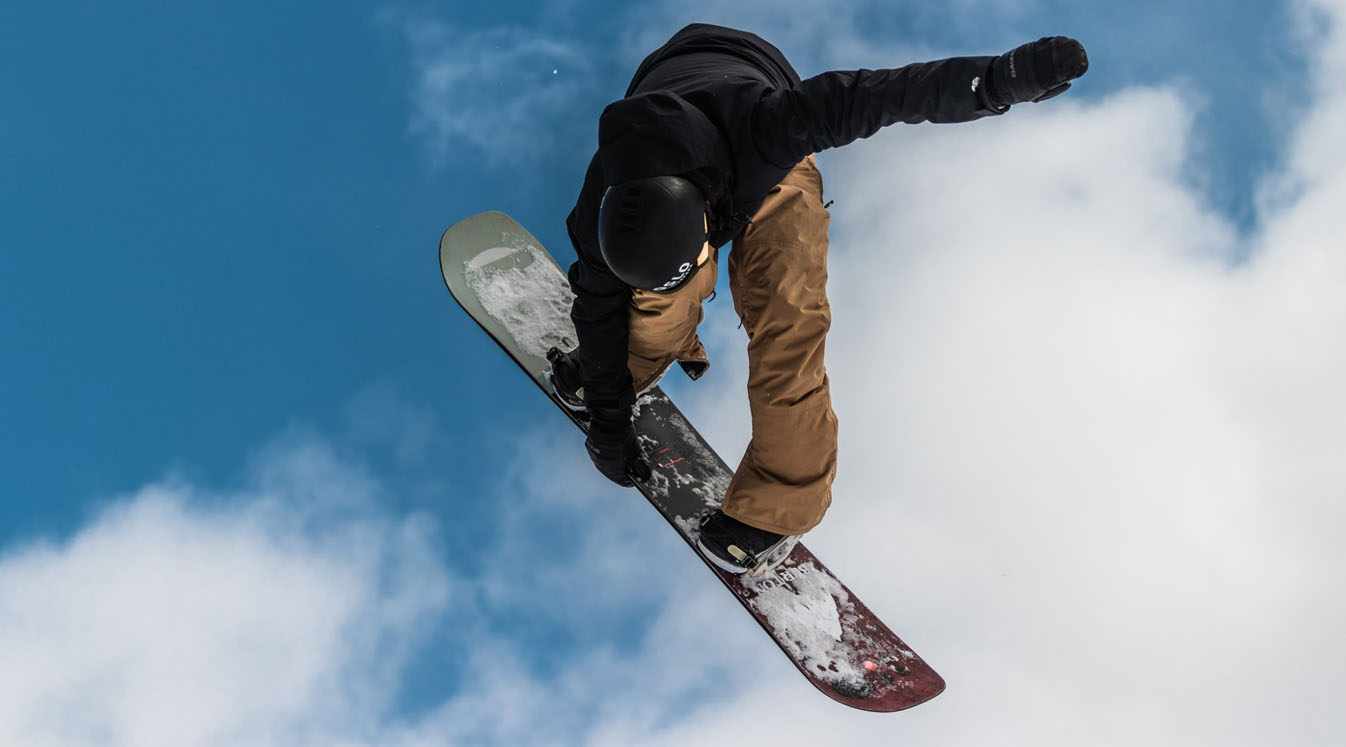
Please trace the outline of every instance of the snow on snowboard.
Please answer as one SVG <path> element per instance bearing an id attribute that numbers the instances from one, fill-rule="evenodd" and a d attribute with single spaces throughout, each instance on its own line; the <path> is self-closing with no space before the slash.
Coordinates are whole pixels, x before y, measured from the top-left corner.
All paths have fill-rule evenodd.
<path id="1" fill-rule="evenodd" d="M 801 542 L 781 565 L 758 578 L 731 574 L 702 559 L 813 685 L 836 701 L 862 710 L 886 712 L 907 709 L 942 692 L 945 682 L 855 596 Z M 528 231 L 503 213 L 491 211 L 464 219 L 447 230 L 440 242 L 440 263 L 444 280 L 456 300 L 555 403 L 545 376 L 549 366 L 544 353 L 551 347 L 571 350 L 577 341 L 569 317 L 572 296 L 566 277 L 554 260 Z M 657 386 L 639 397 L 635 410 L 637 431 L 654 475 L 637 487 L 695 551 L 698 517 L 720 504 L 733 473 Z"/>

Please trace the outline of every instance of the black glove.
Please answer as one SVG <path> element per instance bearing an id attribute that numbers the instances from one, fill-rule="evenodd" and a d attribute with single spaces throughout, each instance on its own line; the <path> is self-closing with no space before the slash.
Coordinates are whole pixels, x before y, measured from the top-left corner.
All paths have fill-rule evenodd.
<path id="1" fill-rule="evenodd" d="M 652 474 L 650 468 L 643 458 L 637 443 L 634 427 L 628 409 L 609 410 L 595 409 L 591 411 L 591 421 L 585 446 L 594 464 L 603 475 L 614 482 L 625 487 L 633 487 L 632 477 L 642 480 L 648 480 Z"/>
<path id="2" fill-rule="evenodd" d="M 1084 48 L 1080 42 L 1063 36 L 1043 38 L 1021 46 L 992 60 L 987 73 L 986 96 L 993 108 L 1001 110 L 1020 102 L 1040 102 L 1058 95 L 1070 87 L 1070 81 L 1083 75 L 1088 70 L 1088 59 Z"/>

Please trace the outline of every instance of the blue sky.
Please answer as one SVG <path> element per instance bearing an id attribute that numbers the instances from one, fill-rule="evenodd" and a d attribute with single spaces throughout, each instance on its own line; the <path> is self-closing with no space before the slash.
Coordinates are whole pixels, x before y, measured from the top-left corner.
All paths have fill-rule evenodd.
<path id="1" fill-rule="evenodd" d="M 684 23 L 699 19 L 753 29 L 780 45 L 802 73 L 1000 51 L 1045 34 L 1074 34 L 1088 46 L 1092 71 L 1063 99 L 964 127 L 893 129 L 821 160 L 835 206 L 832 290 L 838 319 L 828 356 L 844 431 L 836 510 L 809 543 L 951 681 L 942 698 L 882 725 L 924 744 L 976 743 L 980 726 L 1012 743 L 1207 743 L 1262 743 L 1294 722 L 1305 745 L 1341 726 L 1340 717 L 1258 696 L 1226 655 L 1303 638 L 1263 673 L 1302 701 L 1344 683 L 1319 663 L 1345 651 L 1325 630 L 1343 617 L 1339 600 L 1321 608 L 1322 568 L 1341 564 L 1321 527 L 1339 526 L 1341 374 L 1346 373 L 1340 228 L 1340 116 L 1341 2 L 1019 2 L 796 3 L 720 2 L 445 4 L 347 1 L 314 8 L 272 3 L 18 2 L 0 11 L 0 551 L 0 629 L 12 672 L 57 670 L 30 688 L 0 673 L 0 694 L 31 690 L 0 722 L 0 734 L 35 743 L 531 743 L 742 741 L 763 713 L 814 712 L 837 735 L 874 727 L 811 694 L 642 502 L 591 473 L 579 438 L 450 299 L 437 274 L 436 241 L 448 224 L 486 208 L 508 211 L 568 262 L 563 222 L 594 143 L 596 113 L 621 92 L 638 58 Z M 669 386 L 730 463 L 747 440 L 740 334 L 725 303 L 702 331 L 717 365 L 704 382 Z M 1150 684 L 1103 643 L 1168 658 Z M 219 704 L 160 715 L 148 704 L 177 691 Z M 1059 730 L 1031 731 L 1041 702 L 1055 702 Z M 906 552 L 880 549 L 883 527 L 900 526 Z M 1004 667 L 1023 673 L 1022 696 L 1003 697 Z M 89 722 L 38 718 L 86 702 Z M 960 224 L 970 202 L 1002 231 Z M 1208 694 L 1220 674 L 1239 681 L 1224 703 Z M 226 694 L 195 683 L 186 666 L 210 672 Z M 1228 636 L 1188 651 L 1207 623 Z M 108 622 L 88 628 L 50 624 L 75 618 Z M 1237 621 L 1203 612 L 1222 604 Z M 264 642 L 240 657 L 238 640 Z"/>

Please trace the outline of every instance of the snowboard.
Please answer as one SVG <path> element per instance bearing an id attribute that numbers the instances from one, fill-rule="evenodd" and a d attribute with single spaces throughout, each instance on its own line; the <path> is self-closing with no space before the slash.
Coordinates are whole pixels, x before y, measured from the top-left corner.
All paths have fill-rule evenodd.
<path id="1" fill-rule="evenodd" d="M 720 504 L 734 472 L 710 447 L 672 401 L 656 386 L 639 396 L 634 411 L 636 432 L 652 469 L 652 478 L 637 483 L 638 489 L 760 625 L 811 684 L 837 702 L 866 711 L 887 712 L 909 708 L 936 696 L 945 688 L 943 679 L 899 638 L 801 543 L 774 569 L 756 577 L 728 573 L 706 560 L 696 548 L 699 517 Z M 464 219 L 446 230 L 439 245 L 442 277 L 456 301 L 579 428 L 586 425 L 558 402 L 545 375 L 549 367 L 545 354 L 551 346 L 570 351 L 577 343 L 569 315 L 572 296 L 566 276 L 538 240 L 505 213 L 489 211 Z M 577 445 L 576 459 L 587 458 Z"/>

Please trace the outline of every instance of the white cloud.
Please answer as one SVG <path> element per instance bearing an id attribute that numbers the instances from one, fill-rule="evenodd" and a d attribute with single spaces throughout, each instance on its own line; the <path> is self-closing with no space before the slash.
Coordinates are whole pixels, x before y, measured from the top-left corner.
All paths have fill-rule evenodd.
<path id="1" fill-rule="evenodd" d="M 1342 3 L 1306 5 L 1330 12 L 1334 27 L 1314 61 L 1317 97 L 1297 131 L 1254 234 L 1240 237 L 1183 179 L 1194 112 L 1180 89 L 1133 89 L 1097 103 L 1059 100 L 968 126 L 900 128 L 827 157 L 824 168 L 834 215 L 830 290 L 836 315 L 828 355 L 843 438 L 836 503 L 809 543 L 947 677 L 949 692 L 892 722 L 912 744 L 1322 744 L 1346 730 L 1346 720 L 1325 702 L 1346 689 L 1346 678 L 1328 664 L 1345 654 L 1338 632 L 1346 623 L 1337 570 L 1346 559 L 1335 536 L 1344 522 L 1346 379 L 1346 258 L 1340 250 L 1346 200 L 1346 96 L 1337 74 L 1346 51 Z M 734 462 L 746 427 L 737 381 L 695 410 Z M 677 739 L 726 743 L 753 734 L 791 741 L 792 735 L 728 712 L 716 722 L 687 726 Z M 836 711 L 820 727 L 837 742 L 863 738 L 873 724 Z M 744 708 L 792 695 L 786 682 L 744 695 Z M 720 318 L 708 338 L 721 341 L 736 320 Z"/>
<path id="2" fill-rule="evenodd" d="M 422 520 L 389 521 L 371 514 L 369 478 L 339 464 L 328 450 L 311 443 L 287 448 L 260 460 L 254 487 L 234 495 L 209 495 L 182 484 L 155 485 L 114 504 L 71 538 L 10 550 L 0 563 L 0 743 L 11 745 L 290 745 L 364 742 L 393 704 L 402 670 L 449 600 L 450 579 L 435 559 L 433 538 Z"/>
<path id="3" fill-rule="evenodd" d="M 694 711 L 714 683 L 740 682 L 756 658 L 787 669 L 761 649 L 756 625 L 706 577 L 700 563 L 637 495 L 612 488 L 575 456 L 581 441 L 559 418 L 551 427 L 520 439 L 516 467 L 492 495 L 471 497 L 500 507 L 496 538 L 480 543 L 485 571 L 473 578 L 446 567 L 452 555 L 428 516 L 392 517 L 384 483 L 307 429 L 293 428 L 257 453 L 241 489 L 216 494 L 172 479 L 113 502 L 70 538 L 10 548 L 0 558 L 0 745 L 82 745 L 333 745 L 572 744 L 592 733 L 645 733 Z M 406 403 L 383 389 L 358 397 L 351 418 L 363 425 L 371 402 L 397 403 L 392 418 L 373 418 L 373 431 L 357 428 L 357 436 L 393 444 L 440 438 Z M 407 678 L 422 657 L 462 665 L 451 674 L 453 696 L 408 715 L 399 708 Z M 715 652 L 716 662 L 702 657 L 706 630 L 723 630 L 715 644 L 735 643 L 744 653 Z M 517 626 L 520 620 L 561 628 L 566 644 Z M 637 624 L 633 610 L 650 617 Z"/>

